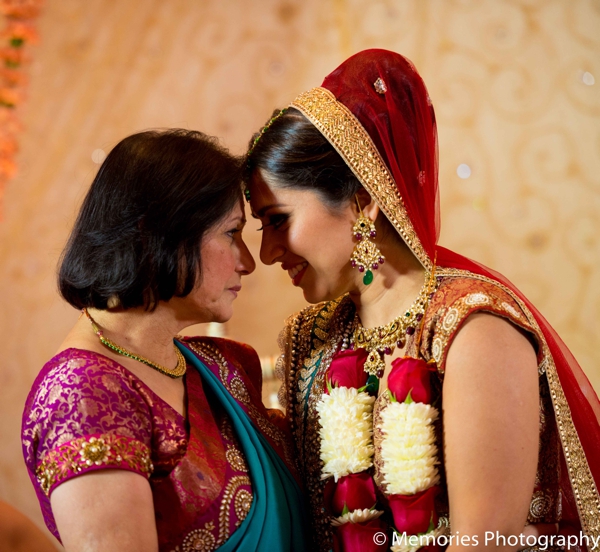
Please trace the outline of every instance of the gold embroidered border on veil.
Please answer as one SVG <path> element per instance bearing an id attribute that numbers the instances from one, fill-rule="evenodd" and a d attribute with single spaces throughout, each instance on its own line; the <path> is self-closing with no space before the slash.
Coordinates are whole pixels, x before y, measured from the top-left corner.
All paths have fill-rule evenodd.
<path id="1" fill-rule="evenodd" d="M 391 174 L 366 130 L 348 108 L 337 100 L 333 93 L 323 87 L 317 87 L 299 95 L 289 106 L 301 111 L 329 141 L 377 203 L 385 215 L 426 270 L 431 271 L 432 263 L 415 231 Z M 547 377 L 564 456 L 583 531 L 589 537 L 600 538 L 600 497 L 572 417 L 570 408 L 560 381 L 554 361 L 543 333 L 534 316 L 521 299 L 509 288 L 495 280 L 463 270 L 439 267 L 435 270 L 441 275 L 450 275 L 454 273 L 487 280 L 499 285 L 519 303 L 536 332 L 545 353 L 539 368 Z"/>
<path id="2" fill-rule="evenodd" d="M 299 95 L 290 105 L 303 113 L 319 130 L 338 152 L 357 177 L 361 183 L 370 193 L 386 216 L 427 271 L 431 271 L 432 263 L 414 230 L 392 176 L 367 132 L 357 119 L 342 103 L 338 102 L 333 94 L 325 88 L 317 87 Z"/>

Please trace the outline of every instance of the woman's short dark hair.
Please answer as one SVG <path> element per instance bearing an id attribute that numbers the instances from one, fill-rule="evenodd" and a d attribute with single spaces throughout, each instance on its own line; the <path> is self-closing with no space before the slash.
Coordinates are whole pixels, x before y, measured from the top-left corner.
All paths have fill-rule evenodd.
<path id="1" fill-rule="evenodd" d="M 232 210 L 241 197 L 241 163 L 213 138 L 200 132 L 180 129 L 146 131 L 127 137 L 116 145 L 102 164 L 85 198 L 61 260 L 58 279 L 60 293 L 68 303 L 77 308 L 90 307 L 106 310 L 109 298 L 115 297 L 124 309 L 141 306 L 151 310 L 159 301 L 189 294 L 201 273 L 200 247 L 203 236 Z"/>
<path id="2" fill-rule="evenodd" d="M 361 184 L 346 163 L 324 136 L 304 115 L 294 108 L 288 108 L 282 115 L 273 120 L 268 129 L 261 135 L 257 132 L 250 140 L 245 177 L 248 182 L 256 170 L 260 169 L 276 180 L 278 186 L 285 188 L 307 189 L 317 192 L 326 203 L 335 207 L 352 198 L 361 188 Z M 277 110 L 272 114 L 276 116 L 281 110 Z"/>

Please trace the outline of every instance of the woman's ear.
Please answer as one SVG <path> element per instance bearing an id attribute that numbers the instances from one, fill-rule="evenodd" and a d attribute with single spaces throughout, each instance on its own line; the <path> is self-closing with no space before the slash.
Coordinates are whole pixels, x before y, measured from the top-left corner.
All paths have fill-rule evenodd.
<path id="1" fill-rule="evenodd" d="M 360 214 L 361 209 L 363 214 L 371 220 L 374 221 L 376 220 L 379 214 L 380 210 L 378 205 L 372 198 L 369 193 L 362 187 L 356 194 L 354 204 L 354 209 L 356 212 L 357 219 Z M 360 211 L 359 209 L 360 204 Z"/>

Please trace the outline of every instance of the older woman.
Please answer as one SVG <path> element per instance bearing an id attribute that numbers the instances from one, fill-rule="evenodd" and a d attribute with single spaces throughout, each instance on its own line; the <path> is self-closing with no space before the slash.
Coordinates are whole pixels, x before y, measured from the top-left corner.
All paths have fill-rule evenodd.
<path id="1" fill-rule="evenodd" d="M 256 352 L 244 345 L 222 339 L 177 337 L 182 328 L 198 323 L 228 321 L 243 277 L 254 270 L 254 262 L 241 237 L 244 223 L 239 162 L 209 137 L 191 130 L 147 131 L 126 138 L 112 150 L 101 167 L 85 199 L 61 262 L 59 280 L 61 295 L 83 314 L 34 382 L 25 406 L 22 432 L 24 457 L 48 527 L 68 551 L 124 550 L 132 551 L 277 550 L 304 550 L 302 498 L 294 476 L 294 463 L 285 431 L 273 423 L 261 402 L 261 372 Z"/>
<path id="2" fill-rule="evenodd" d="M 264 224 L 260 259 L 267 264 L 279 263 L 312 306 L 290 318 L 282 335 L 284 400 L 295 435 L 300 466 L 309 494 L 316 550 L 331 550 L 415 550 L 421 547 L 488 547 L 499 550 L 515 550 L 535 543 L 535 533 L 548 528 L 539 545 L 576 549 L 594 548 L 600 539 L 600 407 L 595 393 L 567 348 L 531 303 L 502 276 L 437 244 L 439 221 L 436 123 L 430 97 L 414 66 L 402 56 L 385 50 L 370 50 L 354 55 L 324 79 L 323 85 L 298 96 L 287 109 L 277 112 L 251 143 L 248 159 L 251 210 Z M 539 525 L 521 534 L 526 523 Z"/>

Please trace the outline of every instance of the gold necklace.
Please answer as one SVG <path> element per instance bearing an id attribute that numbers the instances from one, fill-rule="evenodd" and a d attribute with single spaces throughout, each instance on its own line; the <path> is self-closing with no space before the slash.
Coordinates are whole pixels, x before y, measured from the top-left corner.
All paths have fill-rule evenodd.
<path id="1" fill-rule="evenodd" d="M 119 354 L 142 363 L 154 369 L 163 374 L 175 379 L 183 376 L 186 372 L 187 367 L 185 359 L 178 347 L 174 343 L 174 347 L 177 357 L 177 365 L 173 370 L 153 362 L 146 358 L 131 352 L 116 344 L 107 338 L 103 336 L 103 332 L 99 328 L 94 320 L 85 307 L 82 311 L 90 321 L 93 329 L 102 344 L 108 348 Z"/>
<path id="2" fill-rule="evenodd" d="M 426 276 L 425 282 L 416 299 L 406 312 L 396 318 L 386 325 L 366 329 L 359 324 L 354 332 L 353 340 L 355 349 L 363 348 L 369 352 L 364 368 L 365 372 L 378 378 L 382 377 L 386 366 L 384 356 L 392 354 L 396 347 L 401 348 L 405 345 L 406 337 L 414 334 L 418 325 L 422 320 L 430 298 L 435 290 L 437 283 L 435 276 L 435 266 L 434 264 L 431 274 Z"/>

